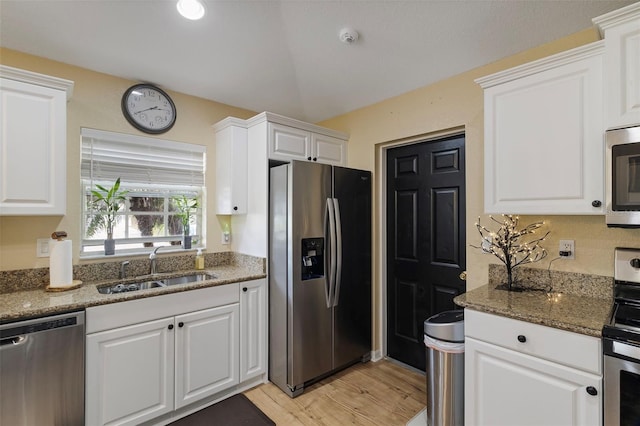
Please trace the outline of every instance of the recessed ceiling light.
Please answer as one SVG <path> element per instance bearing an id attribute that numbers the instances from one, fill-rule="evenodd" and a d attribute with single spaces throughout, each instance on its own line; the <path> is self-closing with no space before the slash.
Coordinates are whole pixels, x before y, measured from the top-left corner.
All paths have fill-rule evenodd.
<path id="1" fill-rule="evenodd" d="M 187 19 L 192 20 L 198 20 L 202 18 L 205 14 L 205 8 L 203 2 L 199 0 L 178 0 L 177 5 L 177 9 L 180 14 Z"/>

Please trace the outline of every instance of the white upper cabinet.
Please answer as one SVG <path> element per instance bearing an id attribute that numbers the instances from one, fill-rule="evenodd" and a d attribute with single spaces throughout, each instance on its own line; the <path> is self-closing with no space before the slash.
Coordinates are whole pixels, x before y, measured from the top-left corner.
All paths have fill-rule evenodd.
<path id="1" fill-rule="evenodd" d="M 635 3 L 626 7 L 596 18 L 592 21 L 598 26 L 605 41 L 605 67 L 604 71 L 605 83 L 605 128 L 612 128 L 626 127 L 640 124 L 640 3 Z"/>
<path id="2" fill-rule="evenodd" d="M 311 135 L 309 132 L 295 128 L 275 123 L 268 123 L 268 155 L 270 159 L 277 159 L 286 161 L 291 160 L 299 160 L 303 161 L 312 160 L 311 153 L 311 144 L 310 146 Z"/>
<path id="3" fill-rule="evenodd" d="M 216 163 L 216 214 L 226 215 L 247 214 L 248 177 L 247 164 L 247 129 L 244 121 L 230 117 L 215 125 Z"/>
<path id="4" fill-rule="evenodd" d="M 603 214 L 604 181 L 603 102 L 603 42 L 601 41 L 475 80 L 484 90 L 485 133 L 484 138 L 484 196 L 486 213 L 540 214 Z"/>
<path id="5" fill-rule="evenodd" d="M 320 134 L 312 134 L 311 136 L 312 160 L 322 163 L 341 166 L 346 166 L 346 141 L 338 138 Z"/>
<path id="6" fill-rule="evenodd" d="M 296 160 L 305 161 L 312 161 L 327 164 L 342 166 L 346 166 L 347 162 L 346 146 L 347 138 L 345 134 L 307 123 L 270 113 L 263 113 L 249 120 L 252 126 L 264 121 L 268 123 L 267 130 L 268 158 L 273 160 L 286 161 Z"/>
<path id="7" fill-rule="evenodd" d="M 0 182 L 0 214 L 5 216 L 62 215 L 66 214 L 66 115 L 67 99 L 71 96 L 73 82 L 0 65 Z"/>

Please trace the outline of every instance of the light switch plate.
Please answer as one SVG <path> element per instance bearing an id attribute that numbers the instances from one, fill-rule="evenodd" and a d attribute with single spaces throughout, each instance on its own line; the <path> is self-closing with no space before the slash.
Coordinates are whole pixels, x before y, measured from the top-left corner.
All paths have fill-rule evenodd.
<path id="1" fill-rule="evenodd" d="M 40 258 L 49 257 L 49 244 L 50 238 L 39 238 L 37 240 L 36 255 Z"/>

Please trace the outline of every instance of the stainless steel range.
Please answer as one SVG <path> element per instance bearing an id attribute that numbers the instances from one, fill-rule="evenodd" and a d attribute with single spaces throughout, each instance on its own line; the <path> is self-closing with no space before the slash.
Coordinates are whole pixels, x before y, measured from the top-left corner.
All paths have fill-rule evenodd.
<path id="1" fill-rule="evenodd" d="M 615 300 L 611 320 L 603 329 L 604 369 L 604 426 L 640 426 L 640 248 L 617 248 L 615 252 L 614 269 L 615 284 L 614 291 Z"/>

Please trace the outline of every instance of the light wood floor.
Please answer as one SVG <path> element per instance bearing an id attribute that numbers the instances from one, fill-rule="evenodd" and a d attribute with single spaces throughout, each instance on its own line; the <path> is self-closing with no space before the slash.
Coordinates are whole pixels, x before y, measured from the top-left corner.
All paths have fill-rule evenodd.
<path id="1" fill-rule="evenodd" d="M 383 426 L 404 425 L 426 406 L 425 383 L 425 376 L 396 364 L 387 360 L 358 364 L 317 383 L 306 389 L 302 395 L 292 399 L 271 383 L 263 384 L 244 393 L 247 397 L 279 426 L 300 425 L 379 425 Z"/>

